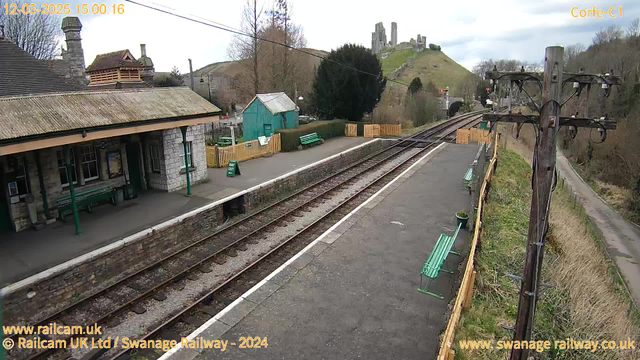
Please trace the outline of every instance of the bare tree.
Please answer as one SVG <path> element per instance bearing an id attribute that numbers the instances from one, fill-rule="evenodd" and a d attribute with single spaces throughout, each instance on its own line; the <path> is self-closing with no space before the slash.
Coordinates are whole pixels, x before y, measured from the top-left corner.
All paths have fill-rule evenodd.
<path id="1" fill-rule="evenodd" d="M 592 40 L 594 45 L 602 45 L 608 43 L 612 43 L 622 38 L 624 34 L 620 27 L 616 25 L 611 25 L 605 29 L 598 31 L 595 35 Z"/>
<path id="2" fill-rule="evenodd" d="M 259 38 L 263 26 L 262 22 L 263 6 L 259 8 L 257 0 L 247 0 L 243 12 L 240 30 L 249 36 L 238 35 L 234 37 L 228 49 L 228 56 L 232 59 L 238 61 L 247 68 L 251 70 L 251 74 L 248 79 L 253 88 L 253 93 L 258 94 L 260 89 L 259 64 L 259 54 L 262 43 Z"/>
<path id="3" fill-rule="evenodd" d="M 50 59 L 56 57 L 60 44 L 59 39 L 62 34 L 60 26 L 61 20 L 58 16 L 49 14 L 24 14 L 20 13 L 14 14 L 7 14 L 4 7 L 6 2 L 0 0 L 0 25 L 5 25 L 5 37 L 13 42 L 14 44 L 38 59 Z M 24 0 L 12 0 L 9 4 L 16 4 L 20 10 L 25 3 Z"/>
<path id="4" fill-rule="evenodd" d="M 637 18 L 631 22 L 627 29 L 627 37 L 631 37 L 635 38 L 640 36 L 640 18 Z"/>

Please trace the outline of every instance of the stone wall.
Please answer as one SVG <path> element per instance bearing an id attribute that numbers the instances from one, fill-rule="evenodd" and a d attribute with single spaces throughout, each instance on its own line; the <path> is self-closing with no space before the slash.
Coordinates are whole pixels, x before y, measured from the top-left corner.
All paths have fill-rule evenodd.
<path id="1" fill-rule="evenodd" d="M 95 256 L 89 256 L 86 260 L 67 270 L 52 275 L 2 297 L 2 306 L 4 324 L 17 324 L 27 320 L 32 323 L 68 306 L 74 302 L 106 287 L 162 258 L 211 234 L 214 228 L 223 223 L 223 210 L 221 204 L 171 226 L 155 231 L 132 241 L 122 241 L 121 245 Z"/>
<path id="2" fill-rule="evenodd" d="M 181 129 L 171 129 L 162 131 L 166 178 L 167 185 L 165 190 L 174 191 L 187 187 L 185 171 L 182 167 L 184 159 L 180 156 L 184 153 Z M 205 147 L 204 130 L 204 125 L 197 125 L 195 126 L 190 126 L 187 131 L 187 141 L 191 142 L 192 146 L 193 165 L 190 169 L 190 177 L 191 184 L 195 184 L 204 181 L 207 177 L 206 151 Z"/>

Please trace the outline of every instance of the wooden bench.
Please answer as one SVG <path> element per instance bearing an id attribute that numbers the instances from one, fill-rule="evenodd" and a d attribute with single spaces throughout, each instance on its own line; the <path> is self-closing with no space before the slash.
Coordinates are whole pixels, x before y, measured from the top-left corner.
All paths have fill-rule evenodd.
<path id="1" fill-rule="evenodd" d="M 323 142 L 323 139 L 318 136 L 316 132 L 302 136 L 298 137 L 300 138 L 301 146 L 309 145 L 313 144 L 317 142 Z"/>
<path id="2" fill-rule="evenodd" d="M 115 205 L 115 192 L 112 186 L 108 185 L 96 187 L 86 190 L 75 191 L 76 204 L 77 204 L 78 210 L 84 209 L 91 213 L 92 207 L 103 202 L 108 201 Z M 62 197 L 55 200 L 55 205 L 58 210 L 60 220 L 65 221 L 65 215 L 73 213 L 71 198 L 70 194 L 69 196 Z"/>
<path id="3" fill-rule="evenodd" d="M 420 275 L 420 286 L 417 290 L 422 293 L 430 295 L 440 299 L 445 299 L 442 295 L 428 291 L 428 287 L 434 279 L 438 278 L 440 272 L 445 272 L 453 274 L 452 270 L 443 269 L 443 266 L 449 254 L 460 255 L 460 253 L 452 250 L 454 244 L 461 227 L 461 223 L 455 232 L 452 236 L 441 234 L 435 246 L 422 269 Z M 429 279 L 426 287 L 422 288 L 423 277 L 427 277 Z"/>

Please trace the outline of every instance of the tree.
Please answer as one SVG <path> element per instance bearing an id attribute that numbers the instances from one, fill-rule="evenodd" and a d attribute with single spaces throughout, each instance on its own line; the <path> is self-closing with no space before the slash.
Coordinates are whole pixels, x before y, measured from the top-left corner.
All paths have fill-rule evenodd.
<path id="1" fill-rule="evenodd" d="M 440 92 L 440 91 L 431 80 L 426 84 L 426 85 L 424 88 L 425 91 L 435 97 L 439 96 Z"/>
<path id="2" fill-rule="evenodd" d="M 247 89 L 241 89 L 247 92 L 252 91 L 254 95 L 260 92 L 259 54 L 262 42 L 259 38 L 263 26 L 262 21 L 263 7 L 258 7 L 257 0 L 247 0 L 244 7 L 240 29 L 244 33 L 250 36 L 237 35 L 234 37 L 227 51 L 230 58 L 237 61 L 250 71 L 247 77 L 251 86 L 251 90 Z"/>
<path id="3" fill-rule="evenodd" d="M 182 86 L 184 82 L 179 70 L 176 66 L 174 66 L 171 71 L 168 77 L 165 78 L 161 80 L 155 82 L 155 86 L 158 87 L 169 87 Z"/>
<path id="4" fill-rule="evenodd" d="M 262 45 L 259 54 L 261 66 L 258 68 L 261 75 L 261 91 L 268 92 L 275 92 L 284 91 L 294 99 L 296 86 L 306 93 L 310 91 L 313 79 L 308 63 L 308 56 L 291 49 L 298 49 L 306 46 L 306 41 L 301 26 L 294 24 L 291 19 L 292 13 L 291 7 L 286 0 L 277 0 L 271 10 L 264 13 L 271 18 L 270 22 L 266 22 L 260 33 L 260 38 L 266 40 Z"/>
<path id="5" fill-rule="evenodd" d="M 411 82 L 408 88 L 408 92 L 412 95 L 419 91 L 423 89 L 423 86 L 420 78 L 419 77 L 415 77 Z"/>
<path id="6" fill-rule="evenodd" d="M 38 59 L 51 59 L 55 57 L 59 49 L 60 41 L 58 40 L 62 37 L 61 24 L 61 20 L 57 15 L 37 13 L 39 14 L 7 14 L 4 7 L 7 2 L 0 0 L 0 25 L 5 25 L 5 37 L 22 49 Z M 12 0 L 8 4 L 16 4 L 18 9 L 21 9 L 26 3 L 22 0 Z"/>
<path id="7" fill-rule="evenodd" d="M 327 118 L 343 118 L 354 121 L 360 121 L 365 112 L 371 112 L 380 99 L 386 85 L 386 78 L 383 77 L 382 66 L 378 58 L 363 46 L 352 44 L 346 44 L 331 52 L 327 58 L 320 63 L 314 84 L 314 99 L 316 109 L 321 116 Z M 359 70 L 363 72 L 355 71 L 354 68 Z"/>

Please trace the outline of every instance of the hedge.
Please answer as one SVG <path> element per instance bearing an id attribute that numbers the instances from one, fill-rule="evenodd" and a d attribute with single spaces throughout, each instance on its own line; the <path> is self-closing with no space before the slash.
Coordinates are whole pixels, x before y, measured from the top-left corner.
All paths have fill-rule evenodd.
<path id="1" fill-rule="evenodd" d="M 345 120 L 332 120 L 328 121 L 318 121 L 305 125 L 301 125 L 295 129 L 280 129 L 275 132 L 281 134 L 281 151 L 292 151 L 296 150 L 300 144 L 300 136 L 307 135 L 315 132 L 323 139 L 327 139 L 339 136 L 344 136 L 345 128 Z"/>

